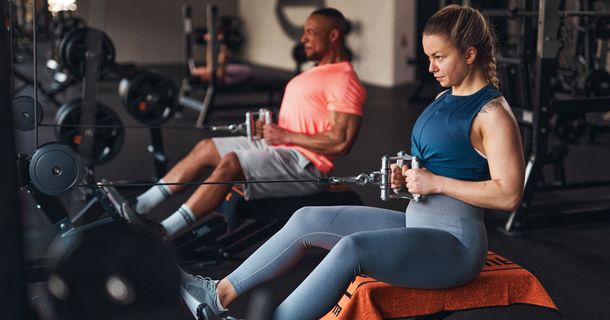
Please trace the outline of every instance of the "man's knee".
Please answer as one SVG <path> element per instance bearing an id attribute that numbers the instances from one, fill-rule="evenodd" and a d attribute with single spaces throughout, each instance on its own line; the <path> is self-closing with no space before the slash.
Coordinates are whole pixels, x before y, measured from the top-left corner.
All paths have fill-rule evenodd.
<path id="1" fill-rule="evenodd" d="M 214 165 L 220 160 L 220 156 L 217 149 L 215 144 L 212 139 L 203 139 L 195 145 L 190 154 L 192 158 L 199 163 L 204 163 L 207 165 Z"/>
<path id="2" fill-rule="evenodd" d="M 239 158 L 235 152 L 229 152 L 223 156 L 216 168 L 215 171 L 225 176 L 233 178 L 239 178 L 243 177 L 243 171 L 240 163 Z"/>
<path id="3" fill-rule="evenodd" d="M 211 139 L 206 138 L 197 143 L 197 145 L 193 148 L 193 152 L 201 155 L 208 154 L 213 150 L 215 150 L 215 145 Z"/>

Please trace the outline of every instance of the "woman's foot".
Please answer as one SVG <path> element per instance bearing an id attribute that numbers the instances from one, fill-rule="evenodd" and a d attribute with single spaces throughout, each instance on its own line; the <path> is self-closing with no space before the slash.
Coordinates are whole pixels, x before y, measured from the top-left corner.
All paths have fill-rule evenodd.
<path id="1" fill-rule="evenodd" d="M 224 316 L 228 310 L 220 306 L 218 295 L 216 291 L 216 287 L 218 282 L 206 277 L 196 276 L 181 271 L 182 284 L 181 287 L 181 294 L 191 313 L 199 320 L 224 319 Z"/>

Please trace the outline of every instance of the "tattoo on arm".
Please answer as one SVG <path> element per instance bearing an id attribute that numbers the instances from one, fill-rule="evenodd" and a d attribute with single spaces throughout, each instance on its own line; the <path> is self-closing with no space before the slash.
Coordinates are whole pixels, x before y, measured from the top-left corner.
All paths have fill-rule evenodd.
<path id="1" fill-rule="evenodd" d="M 484 113 L 491 112 L 501 107 L 502 107 L 502 102 L 497 99 L 497 98 L 490 101 L 484 106 L 481 108 L 480 113 Z"/>

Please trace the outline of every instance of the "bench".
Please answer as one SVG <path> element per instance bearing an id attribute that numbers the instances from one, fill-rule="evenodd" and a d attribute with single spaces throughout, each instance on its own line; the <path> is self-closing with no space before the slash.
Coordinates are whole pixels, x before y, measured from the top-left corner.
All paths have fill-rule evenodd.
<path id="1" fill-rule="evenodd" d="M 559 312 L 553 301 L 536 277 L 524 268 L 497 254 L 489 251 L 485 265 L 480 274 L 472 281 L 460 287 L 438 290 L 405 288 L 393 286 L 363 275 L 355 277 L 340 300 L 321 320 L 365 319 L 369 320 L 393 318 L 443 319 L 456 311 L 488 307 L 509 306 L 515 304 L 528 304 L 548 308 Z"/>

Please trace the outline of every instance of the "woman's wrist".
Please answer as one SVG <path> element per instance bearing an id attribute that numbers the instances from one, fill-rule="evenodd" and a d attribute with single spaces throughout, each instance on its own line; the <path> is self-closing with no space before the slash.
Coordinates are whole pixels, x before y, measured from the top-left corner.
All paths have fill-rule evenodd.
<path id="1" fill-rule="evenodd" d="M 434 177 L 435 183 L 435 193 L 442 194 L 443 192 L 444 194 L 446 178 L 445 180 L 443 176 L 441 176 L 435 175 Z"/>

